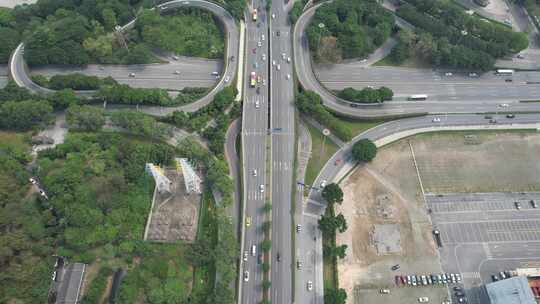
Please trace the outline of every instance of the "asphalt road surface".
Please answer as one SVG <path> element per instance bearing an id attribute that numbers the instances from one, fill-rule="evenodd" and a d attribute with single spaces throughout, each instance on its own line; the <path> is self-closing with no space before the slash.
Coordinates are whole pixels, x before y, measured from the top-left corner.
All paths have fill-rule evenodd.
<path id="1" fill-rule="evenodd" d="M 155 115 L 165 115 L 171 113 L 176 110 L 181 110 L 189 112 L 195 111 L 211 102 L 215 94 L 230 83 L 236 74 L 237 64 L 238 58 L 235 58 L 238 53 L 239 32 L 236 21 L 226 9 L 214 3 L 201 0 L 192 0 L 188 1 L 180 0 L 175 0 L 159 4 L 159 9 L 163 11 L 172 10 L 183 7 L 196 7 L 208 10 L 214 14 L 222 23 L 225 31 L 226 43 L 226 66 L 225 71 L 217 85 L 212 89 L 210 93 L 197 101 L 187 105 L 176 107 L 138 107 L 144 112 Z M 32 81 L 26 71 L 23 55 L 24 51 L 24 44 L 21 43 L 14 52 L 10 62 L 12 77 L 19 86 L 25 87 L 34 92 L 49 93 L 53 91 L 39 86 Z M 135 20 L 134 20 L 123 26 L 124 30 L 132 28 L 135 24 Z M 90 92 L 76 92 L 80 95 L 88 97 L 93 94 Z"/>
<path id="2" fill-rule="evenodd" d="M 0 65 L 0 88 L 2 88 L 7 84 L 8 78 L 8 70 L 7 65 Z"/>
<path id="3" fill-rule="evenodd" d="M 269 14 L 275 18 L 270 19 L 271 56 L 272 64 L 270 81 L 272 86 L 270 95 L 271 107 L 270 115 L 272 135 L 271 159 L 272 189 L 272 242 L 271 295 L 270 299 L 272 303 L 293 303 L 292 284 L 292 270 L 294 266 L 294 249 L 292 245 L 291 234 L 292 214 L 291 209 L 292 203 L 294 162 L 295 154 L 295 109 L 294 105 L 292 49 L 291 28 L 288 19 L 288 13 L 294 2 L 272 1 L 272 8 Z M 276 258 L 280 255 L 280 261 Z"/>
<path id="4" fill-rule="evenodd" d="M 59 74 L 81 73 L 89 76 L 106 77 L 111 77 L 120 83 L 130 85 L 131 87 L 148 88 L 160 88 L 174 91 L 182 89 L 185 87 L 212 87 L 221 79 L 211 74 L 216 71 L 221 75 L 223 67 L 223 61 L 198 58 L 179 57 L 178 61 L 169 56 L 168 63 L 160 64 L 130 65 L 88 65 L 83 67 L 77 66 L 47 66 L 32 68 L 31 75 L 44 75 L 48 77 Z M 136 77 L 129 77 L 130 73 L 134 73 Z"/>
<path id="5" fill-rule="evenodd" d="M 268 77 L 268 19 L 264 8 L 266 4 L 264 0 L 257 0 L 249 4 L 249 12 L 245 15 L 246 25 L 246 47 L 244 90 L 244 96 L 242 122 L 242 141 L 245 215 L 246 219 L 251 218 L 251 224 L 245 227 L 243 255 L 247 253 L 247 261 L 242 260 L 240 268 L 243 277 L 246 271 L 250 274 L 248 282 L 242 277 L 240 293 L 241 303 L 250 304 L 258 304 L 262 299 L 262 293 L 263 271 L 260 263 L 262 255 L 260 244 L 264 239 L 264 234 L 261 228 L 262 223 L 265 222 L 265 215 L 262 209 L 265 203 L 269 184 L 266 168 L 267 160 L 267 140 L 269 105 L 268 100 L 268 88 L 269 84 Z M 256 83 L 255 87 L 250 87 L 250 76 L 252 72 L 256 72 L 256 78 L 260 77 L 260 82 Z M 251 13 L 255 7 L 259 11 L 257 21 L 253 21 Z M 252 251 L 255 245 L 254 255 Z M 264 34 L 265 40 L 261 39 Z"/>
<path id="6" fill-rule="evenodd" d="M 426 195 L 427 207 L 432 210 L 431 216 L 434 227 L 440 231 L 443 246 L 440 250 L 443 269 L 447 272 L 461 273 L 463 277 L 463 283 L 470 303 L 481 303 L 484 295 L 480 286 L 492 281 L 491 276 L 503 271 L 526 267 L 538 267 L 540 256 L 540 209 L 533 208 L 530 199 L 540 203 L 540 193 L 535 192 L 508 193 L 503 193 L 445 194 L 440 196 L 434 194 Z M 515 205 L 515 201 L 521 203 L 519 211 Z"/>

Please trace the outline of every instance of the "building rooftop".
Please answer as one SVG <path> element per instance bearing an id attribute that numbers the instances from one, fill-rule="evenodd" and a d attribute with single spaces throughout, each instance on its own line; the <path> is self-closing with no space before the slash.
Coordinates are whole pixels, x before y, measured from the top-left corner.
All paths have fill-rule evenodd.
<path id="1" fill-rule="evenodd" d="M 487 284 L 486 283 L 486 288 L 491 304 L 536 304 L 533 293 L 525 276 L 518 276 Z"/>

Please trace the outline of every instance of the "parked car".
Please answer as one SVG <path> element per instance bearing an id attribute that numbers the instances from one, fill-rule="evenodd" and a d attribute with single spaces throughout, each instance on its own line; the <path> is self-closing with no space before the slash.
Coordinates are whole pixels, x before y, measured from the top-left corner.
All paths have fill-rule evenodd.
<path id="1" fill-rule="evenodd" d="M 516 201 L 517 202 L 514 202 L 515 207 L 518 211 L 519 210 L 521 209 L 521 205 L 520 202 Z"/>
<path id="2" fill-rule="evenodd" d="M 422 303 L 426 303 L 429 302 L 429 298 L 427 297 L 419 297 L 418 300 L 418 302 Z"/>
<path id="3" fill-rule="evenodd" d="M 391 267 L 391 271 L 392 269 L 394 271 L 399 269 L 400 267 L 400 265 L 398 264 L 394 265 Z"/>
<path id="4" fill-rule="evenodd" d="M 388 289 L 380 289 L 380 293 L 383 294 L 389 294 L 390 292 L 390 290 Z"/>

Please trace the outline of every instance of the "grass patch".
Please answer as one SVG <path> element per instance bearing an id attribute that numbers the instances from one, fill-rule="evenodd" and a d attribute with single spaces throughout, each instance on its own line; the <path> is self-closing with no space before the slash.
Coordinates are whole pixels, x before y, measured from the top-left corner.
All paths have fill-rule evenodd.
<path id="1" fill-rule="evenodd" d="M 305 184 L 310 185 L 314 182 L 318 174 L 324 165 L 333 154 L 338 150 L 338 146 L 329 139 L 323 139 L 323 134 L 317 129 L 306 123 L 306 125 L 310 133 L 312 140 L 312 153 L 307 166 L 305 176 Z"/>
<path id="2" fill-rule="evenodd" d="M 367 130 L 385 122 L 387 122 L 383 120 L 365 121 L 361 121 L 353 120 L 345 118 L 340 118 L 343 125 L 351 130 L 353 137 Z"/>
<path id="3" fill-rule="evenodd" d="M 433 66 L 428 62 L 423 60 L 417 56 L 413 55 L 400 64 L 397 64 L 392 61 L 388 56 L 380 60 L 373 64 L 373 66 L 386 66 L 397 67 L 418 68 L 432 68 Z"/>

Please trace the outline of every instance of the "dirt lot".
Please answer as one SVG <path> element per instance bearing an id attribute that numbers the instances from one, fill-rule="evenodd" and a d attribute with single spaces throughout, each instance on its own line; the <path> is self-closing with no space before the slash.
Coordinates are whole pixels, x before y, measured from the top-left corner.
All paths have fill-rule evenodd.
<path id="1" fill-rule="evenodd" d="M 148 231 L 148 240 L 165 242 L 186 241 L 194 241 L 196 236 L 201 195 L 195 193 L 187 194 L 185 190 L 184 180 L 182 172 L 174 169 L 169 169 L 164 171 L 166 176 L 172 181 L 171 188 L 172 194 L 157 194 Z"/>
<path id="2" fill-rule="evenodd" d="M 411 139 L 424 186 L 426 192 L 440 193 L 459 192 L 526 191 L 540 190 L 540 134 L 520 132 L 502 133 L 475 133 L 476 139 L 467 141 L 464 136 L 470 133 L 437 133 L 420 135 Z"/>
<path id="3" fill-rule="evenodd" d="M 387 300 L 393 303 L 415 303 L 418 297 L 425 296 L 439 303 L 447 297 L 446 289 L 438 287 L 396 287 L 394 283 L 394 274 L 425 274 L 442 272 L 431 235 L 431 226 L 424 208 L 420 189 L 409 146 L 405 140 L 380 151 L 376 158 L 372 163 L 357 170 L 342 183 L 344 194 L 344 203 L 336 208 L 336 212 L 343 212 L 350 227 L 344 234 L 337 235 L 337 243 L 348 245 L 347 257 L 338 264 L 340 288 L 345 288 L 349 296 L 347 303 L 380 303 Z M 401 253 L 379 255 L 370 243 L 369 233 L 374 224 L 384 224 L 396 223 L 399 227 L 400 233 Z M 387 197 L 382 204 L 390 213 L 387 217 L 383 217 L 380 212 L 381 208 L 375 208 L 382 195 Z M 388 295 L 382 295 L 378 292 L 380 288 L 389 288 L 392 292 Z M 394 272 L 389 268 L 397 263 L 402 267 Z"/>
<path id="4" fill-rule="evenodd" d="M 440 262 L 431 233 L 431 224 L 425 208 L 409 144 L 413 147 L 425 191 L 438 193 L 461 192 L 516 191 L 540 190 L 540 134 L 520 132 L 496 133 L 481 132 L 472 134 L 468 133 L 439 133 L 419 135 L 382 148 L 373 162 L 360 167 L 341 183 L 344 193 L 344 201 L 341 206 L 337 205 L 336 212 L 343 212 L 350 227 L 346 232 L 337 236 L 337 244 L 348 244 L 347 257 L 338 264 L 340 288 L 345 288 L 349 296 L 347 303 L 353 304 L 376 303 L 417 303 L 417 297 L 426 296 L 434 303 L 440 303 L 448 297 L 447 289 L 439 287 L 395 287 L 394 276 L 398 274 L 428 274 L 441 272 Z M 370 242 L 370 232 L 375 224 L 398 224 L 400 232 L 401 252 L 379 256 Z M 389 288 L 391 292 L 388 296 L 379 293 L 380 288 Z M 390 269 L 393 264 L 400 264 L 401 268 L 394 272 Z"/>

